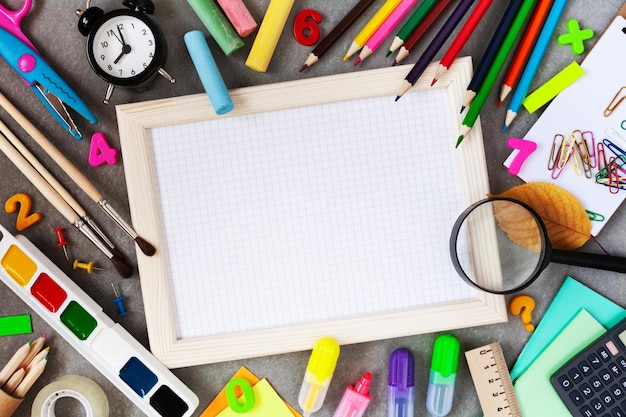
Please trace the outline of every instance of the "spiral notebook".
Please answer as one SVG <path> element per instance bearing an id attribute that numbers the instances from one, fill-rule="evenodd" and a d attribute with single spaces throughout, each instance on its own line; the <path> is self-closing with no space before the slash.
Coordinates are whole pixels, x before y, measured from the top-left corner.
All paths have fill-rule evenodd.
<path id="1" fill-rule="evenodd" d="M 138 232 L 156 244 L 159 253 L 153 258 L 137 255 L 152 352 L 171 367 L 308 349 L 324 334 L 345 344 L 506 320 L 501 297 L 484 296 L 464 284 L 452 267 L 447 243 L 454 220 L 469 203 L 487 196 L 488 182 L 480 126 L 458 152 L 454 147 L 459 125 L 458 108 L 471 73 L 471 60 L 461 58 L 437 88 L 429 88 L 425 80 L 397 103 L 393 100 L 407 68 L 401 67 L 231 90 L 235 111 L 224 117 L 215 117 L 205 96 L 192 96 L 117 107 L 132 217 Z M 436 65 L 423 76 L 431 79 Z"/>

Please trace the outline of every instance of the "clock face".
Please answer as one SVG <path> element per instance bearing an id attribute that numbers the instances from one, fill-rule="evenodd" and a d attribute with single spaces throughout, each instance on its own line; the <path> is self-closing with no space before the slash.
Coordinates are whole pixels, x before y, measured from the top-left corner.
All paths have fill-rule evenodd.
<path id="1" fill-rule="evenodd" d="M 101 77 L 113 84 L 128 86 L 141 84 L 154 76 L 161 64 L 159 57 L 163 54 L 164 44 L 154 24 L 146 18 L 140 18 L 122 9 L 104 16 L 93 29 L 88 40 L 88 55 L 93 68 Z"/>

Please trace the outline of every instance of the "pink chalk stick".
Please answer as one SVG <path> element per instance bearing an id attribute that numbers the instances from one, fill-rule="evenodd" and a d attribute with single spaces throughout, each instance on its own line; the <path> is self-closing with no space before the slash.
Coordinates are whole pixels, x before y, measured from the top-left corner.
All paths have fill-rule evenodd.
<path id="1" fill-rule="evenodd" d="M 233 26 L 239 35 L 239 36 L 244 37 L 250 34 L 257 28 L 257 24 L 242 0 L 216 0 Z"/>

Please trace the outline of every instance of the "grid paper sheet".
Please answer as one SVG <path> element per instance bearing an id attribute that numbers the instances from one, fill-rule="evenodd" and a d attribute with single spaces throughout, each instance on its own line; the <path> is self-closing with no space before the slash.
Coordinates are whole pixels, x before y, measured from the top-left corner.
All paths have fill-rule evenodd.
<path id="1" fill-rule="evenodd" d="M 458 131 L 446 91 L 437 88 L 407 93 L 397 104 L 388 96 L 333 103 L 150 129 L 150 140 L 157 194 L 166 248 L 179 338 L 187 339 L 366 315 L 474 298 L 474 292 L 458 277 L 450 262 L 448 247 L 449 232 L 456 217 L 464 209 L 453 139 Z"/>

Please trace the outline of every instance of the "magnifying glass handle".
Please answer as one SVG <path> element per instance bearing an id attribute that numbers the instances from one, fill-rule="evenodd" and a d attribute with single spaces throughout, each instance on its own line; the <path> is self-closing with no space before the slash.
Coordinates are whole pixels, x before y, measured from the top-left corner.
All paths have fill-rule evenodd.
<path id="1" fill-rule="evenodd" d="M 553 249 L 549 261 L 564 264 L 585 267 L 623 273 L 626 273 L 626 258 L 622 257 L 571 251 L 557 250 Z"/>

